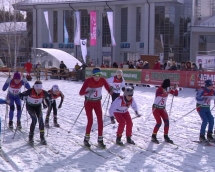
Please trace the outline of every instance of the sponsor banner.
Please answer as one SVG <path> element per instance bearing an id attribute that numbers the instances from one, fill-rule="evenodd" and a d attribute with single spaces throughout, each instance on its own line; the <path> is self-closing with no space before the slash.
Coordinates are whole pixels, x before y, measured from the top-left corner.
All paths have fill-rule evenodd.
<path id="1" fill-rule="evenodd" d="M 86 63 L 87 49 L 87 44 L 86 46 L 87 42 L 87 39 L 83 39 L 85 40 L 80 40 L 81 44 L 81 50 L 84 63 Z"/>
<path id="2" fill-rule="evenodd" d="M 96 38 L 97 34 L 96 33 L 97 29 L 96 22 L 96 11 L 91 11 L 90 14 L 90 44 L 91 46 L 95 46 L 96 44 Z"/>
<path id="3" fill-rule="evenodd" d="M 196 59 L 196 63 L 198 67 L 200 63 L 201 65 L 202 63 L 202 68 L 207 68 L 205 69 L 212 68 L 214 69 L 215 67 L 215 56 L 209 55 L 205 55 L 203 56 L 197 56 Z"/>

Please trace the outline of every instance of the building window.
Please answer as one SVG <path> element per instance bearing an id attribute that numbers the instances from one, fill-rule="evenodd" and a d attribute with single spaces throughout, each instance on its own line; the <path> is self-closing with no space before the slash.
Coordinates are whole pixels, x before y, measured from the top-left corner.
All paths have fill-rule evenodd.
<path id="1" fill-rule="evenodd" d="M 122 8 L 121 11 L 121 42 L 127 42 L 127 32 L 128 18 L 128 8 Z"/>
<path id="2" fill-rule="evenodd" d="M 58 11 L 53 11 L 53 42 L 58 42 Z"/>
<path id="3" fill-rule="evenodd" d="M 90 32 L 90 15 L 89 15 L 87 10 L 80 10 L 81 12 L 81 37 L 82 39 L 86 39 L 89 40 Z M 87 42 L 89 42 L 88 40 Z"/>
<path id="4" fill-rule="evenodd" d="M 66 27 L 68 34 L 68 42 L 74 42 L 74 15 L 73 11 L 69 10 L 65 10 L 64 13 L 64 24 Z M 64 34 L 64 28 L 63 30 L 63 36 Z M 63 41 L 65 41 L 64 39 Z"/>
<path id="5" fill-rule="evenodd" d="M 102 23 L 102 32 L 103 30 L 102 35 L 102 46 L 105 47 L 110 47 L 111 45 L 111 37 L 109 25 L 108 21 L 107 16 L 106 14 L 103 14 Z"/>
<path id="6" fill-rule="evenodd" d="M 141 35 L 140 37 L 141 33 L 141 7 L 137 7 L 136 10 L 136 42 L 140 42 L 140 41 Z"/>

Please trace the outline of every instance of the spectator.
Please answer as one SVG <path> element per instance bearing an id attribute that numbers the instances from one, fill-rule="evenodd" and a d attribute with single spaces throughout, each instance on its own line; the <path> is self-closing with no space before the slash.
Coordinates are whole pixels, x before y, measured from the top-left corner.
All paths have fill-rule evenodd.
<path id="1" fill-rule="evenodd" d="M 168 60 L 165 60 L 164 65 L 163 63 L 163 68 L 162 68 L 164 71 L 167 65 Z"/>
<path id="2" fill-rule="evenodd" d="M 41 66 L 40 62 L 38 62 L 35 67 L 36 69 L 36 79 L 39 80 L 40 80 L 40 74 L 42 66 Z"/>
<path id="3" fill-rule="evenodd" d="M 114 68 L 118 68 L 118 65 L 115 61 L 112 66 Z"/>
<path id="4" fill-rule="evenodd" d="M 186 69 L 186 67 L 185 62 L 181 62 L 180 70 L 183 71 L 187 70 Z"/>
<path id="5" fill-rule="evenodd" d="M 60 69 L 60 81 L 61 79 L 61 75 L 66 75 L 65 74 L 65 69 L 67 69 L 67 67 L 62 60 L 61 63 L 59 67 Z M 64 80 L 65 79 L 67 78 L 64 76 Z"/>
<path id="6" fill-rule="evenodd" d="M 27 73 L 27 76 L 31 76 L 30 75 L 32 68 L 32 64 L 29 59 L 28 61 L 25 65 L 24 67 Z"/>
<path id="7" fill-rule="evenodd" d="M 81 65 L 80 67 L 78 63 L 76 63 L 75 67 L 75 71 L 79 70 L 81 67 Z"/>
<path id="8" fill-rule="evenodd" d="M 146 60 L 143 65 L 143 69 L 149 69 L 149 64 Z"/>
<path id="9" fill-rule="evenodd" d="M 157 59 L 156 61 L 155 59 L 155 63 L 153 69 L 156 70 L 160 70 L 161 69 L 160 64 Z"/>
<path id="10" fill-rule="evenodd" d="M 131 60 L 129 63 L 129 69 L 134 69 L 134 66 Z"/>
<path id="11" fill-rule="evenodd" d="M 100 68 L 106 68 L 106 66 L 103 62 L 102 65 L 101 64 Z"/>
<path id="12" fill-rule="evenodd" d="M 165 69 L 165 70 L 169 70 L 171 66 L 171 61 L 168 61 L 166 66 Z"/>
<path id="13" fill-rule="evenodd" d="M 198 68 L 196 64 L 194 63 L 192 63 L 191 70 L 194 71 L 198 71 Z"/>
<path id="14" fill-rule="evenodd" d="M 171 67 L 167 70 L 177 70 L 177 67 L 175 61 L 173 61 Z"/>
<path id="15" fill-rule="evenodd" d="M 202 67 L 202 65 L 203 64 L 199 63 L 199 71 L 204 71 Z"/>
<path id="16" fill-rule="evenodd" d="M 120 67 L 121 68 L 123 68 L 123 64 L 121 62 Z"/>
<path id="17" fill-rule="evenodd" d="M 189 62 L 186 62 L 186 70 L 189 71 L 191 70 L 191 62 L 187 61 Z"/>

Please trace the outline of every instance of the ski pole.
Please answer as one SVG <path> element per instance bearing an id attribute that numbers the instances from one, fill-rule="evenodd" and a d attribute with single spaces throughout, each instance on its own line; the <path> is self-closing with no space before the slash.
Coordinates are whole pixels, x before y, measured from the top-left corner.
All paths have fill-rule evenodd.
<path id="1" fill-rule="evenodd" d="M 1 116 L 0 118 L 0 151 L 2 146 L 1 133 Z"/>
<path id="2" fill-rule="evenodd" d="M 200 105 L 198 106 L 184 115 L 176 120 L 174 120 L 172 121 L 176 122 L 180 120 L 192 112 L 198 108 L 202 106 L 203 105 Z"/>
<path id="3" fill-rule="evenodd" d="M 85 107 L 85 105 L 88 101 L 91 96 L 91 95 L 93 92 L 89 95 L 89 97 L 84 104 L 84 105 L 81 110 L 79 114 L 73 124 L 68 132 L 69 134 L 76 123 L 80 115 Z"/>
<path id="4" fill-rule="evenodd" d="M 106 116 L 108 107 L 109 106 L 110 96 L 109 94 L 108 102 L 106 108 L 105 115 L 103 116 Z"/>
<path id="5" fill-rule="evenodd" d="M 174 95 L 173 95 L 170 108 L 169 112 L 169 116 L 170 118 L 172 107 L 173 103 Z"/>
<path id="6" fill-rule="evenodd" d="M 52 102 L 48 102 L 50 103 L 48 109 L 47 113 L 49 113 L 46 115 L 50 116 L 52 104 Z M 49 126 L 47 129 L 47 138 L 48 136 L 49 130 Z"/>
<path id="7" fill-rule="evenodd" d="M 4 129 L 3 142 L 5 141 L 5 134 L 7 122 L 8 109 L 8 105 L 6 103 L 6 109 L 5 116 Z"/>
<path id="8" fill-rule="evenodd" d="M 103 108 L 104 103 L 105 103 L 108 96 L 108 93 L 102 105 Z"/>
<path id="9" fill-rule="evenodd" d="M 12 139 L 14 139 L 18 129 L 18 125 L 17 125 L 15 130 L 14 135 Z M 22 114 L 24 106 L 26 101 L 24 101 L 23 106 L 21 111 L 21 115 Z"/>

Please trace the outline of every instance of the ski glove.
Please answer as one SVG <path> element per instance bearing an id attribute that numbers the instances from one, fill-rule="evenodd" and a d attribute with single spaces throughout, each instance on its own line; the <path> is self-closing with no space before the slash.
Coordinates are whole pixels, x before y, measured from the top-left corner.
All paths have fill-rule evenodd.
<path id="1" fill-rule="evenodd" d="M 19 94 L 20 99 L 26 101 L 27 100 L 27 96 L 22 95 L 24 94 Z"/>
<path id="2" fill-rule="evenodd" d="M 86 91 L 90 94 L 88 95 L 92 95 L 95 91 L 95 89 L 89 89 Z"/>
<path id="3" fill-rule="evenodd" d="M 135 110 L 135 114 L 137 117 L 141 117 L 141 115 L 136 111 Z"/>
<path id="4" fill-rule="evenodd" d="M 23 81 L 25 83 L 27 83 L 27 81 L 26 77 L 23 76 L 22 82 Z"/>
<path id="5" fill-rule="evenodd" d="M 62 104 L 59 104 L 58 108 L 60 109 L 62 106 Z"/>
<path id="6" fill-rule="evenodd" d="M 115 124 L 115 120 L 113 116 L 111 116 L 110 119 L 111 119 L 111 123 L 114 124 Z"/>

